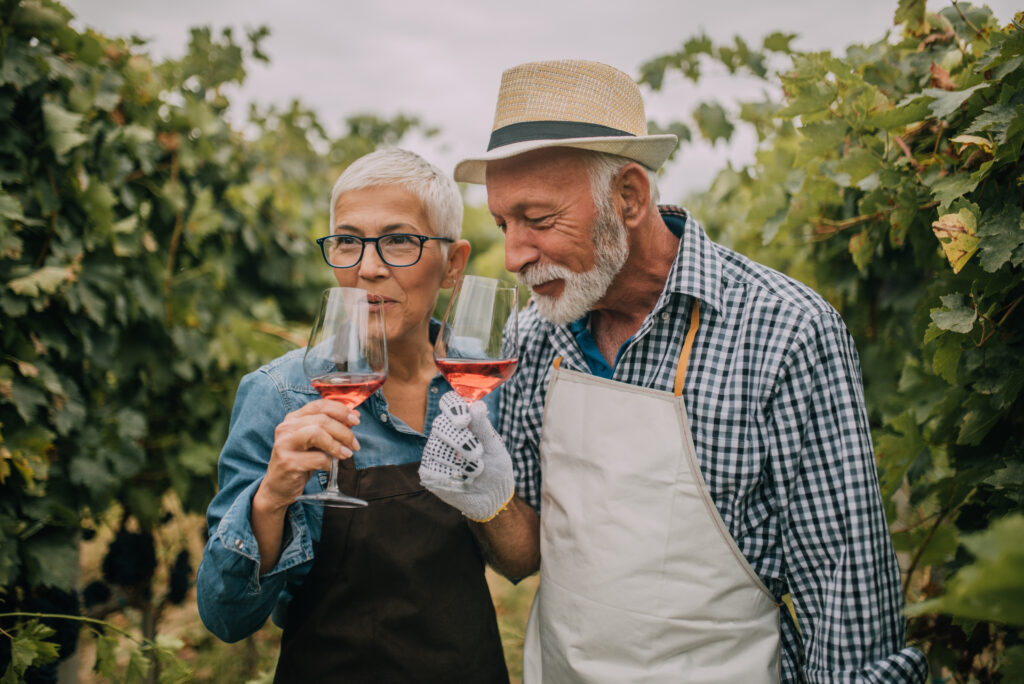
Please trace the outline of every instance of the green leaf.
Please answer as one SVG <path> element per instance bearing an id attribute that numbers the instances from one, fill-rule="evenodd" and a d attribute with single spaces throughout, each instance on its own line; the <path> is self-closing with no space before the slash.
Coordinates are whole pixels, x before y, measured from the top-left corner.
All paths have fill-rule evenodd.
<path id="1" fill-rule="evenodd" d="M 930 317 L 939 329 L 962 334 L 967 334 L 971 332 L 977 319 L 977 312 L 972 306 L 964 303 L 964 297 L 960 292 L 940 297 L 943 307 L 931 309 Z"/>
<path id="2" fill-rule="evenodd" d="M 799 34 L 777 32 L 773 32 L 764 38 L 762 44 L 764 50 L 787 53 L 791 52 L 790 44 Z"/>
<path id="3" fill-rule="evenodd" d="M 734 128 L 722 106 L 716 103 L 702 103 L 693 111 L 693 116 L 703 137 L 713 143 L 720 139 L 727 141 L 731 138 Z"/>
<path id="4" fill-rule="evenodd" d="M 926 5 L 926 0 L 899 0 L 897 8 L 894 17 L 893 25 L 905 25 L 908 32 L 915 34 L 920 33 L 927 29 L 927 22 L 925 21 Z"/>
<path id="5" fill-rule="evenodd" d="M 79 114 L 72 113 L 54 102 L 47 101 L 42 104 L 44 122 L 46 127 L 50 145 L 58 157 L 63 157 L 67 152 L 88 140 L 87 136 L 77 130 L 84 117 Z"/>
<path id="6" fill-rule="evenodd" d="M 70 535 L 55 531 L 40 532 L 22 543 L 22 552 L 25 558 L 26 576 L 34 584 L 60 587 L 66 589 L 73 587 L 77 576 L 79 560 L 77 547 L 70 542 Z"/>
<path id="7" fill-rule="evenodd" d="M 96 657 L 93 670 L 99 674 L 111 678 L 115 676 L 118 668 L 117 658 L 118 640 L 116 637 L 96 633 Z"/>
<path id="8" fill-rule="evenodd" d="M 64 284 L 74 279 L 75 273 L 71 267 L 45 266 L 25 276 L 13 279 L 7 283 L 8 287 L 17 294 L 30 297 L 35 297 L 41 294 L 53 294 Z"/>
<path id="9" fill-rule="evenodd" d="M 939 344 L 933 358 L 933 368 L 936 374 L 943 378 L 951 385 L 957 386 L 957 370 L 963 349 L 960 338 L 947 336 Z"/>
<path id="10" fill-rule="evenodd" d="M 148 674 L 151 664 L 147 656 L 141 651 L 133 648 L 129 653 L 129 661 L 125 673 L 126 682 L 143 682 Z"/>
<path id="11" fill-rule="evenodd" d="M 930 187 L 932 195 L 940 204 L 940 209 L 947 207 L 955 200 L 974 190 L 980 182 L 980 178 L 966 174 L 952 174 L 935 180 Z"/>
<path id="12" fill-rule="evenodd" d="M 10 645 L 10 663 L 7 671 L 0 682 L 23 682 L 22 676 L 30 666 L 40 666 L 55 661 L 59 656 L 57 645 L 45 640 L 55 634 L 55 630 L 41 623 L 37 619 L 33 619 L 16 629 Z"/>
<path id="13" fill-rule="evenodd" d="M 958 616 L 1007 624 L 1024 625 L 1024 546 L 1020 543 L 1024 535 L 1024 516 L 1013 514 L 995 522 L 983 532 L 963 537 L 962 544 L 976 557 L 974 562 L 961 568 L 947 583 L 945 592 L 938 598 L 908 606 L 907 613 L 912 616 L 939 612 Z"/>
<path id="14" fill-rule="evenodd" d="M 1024 243 L 1024 215 L 1019 207 L 1012 205 L 1004 205 L 999 212 L 990 212 L 983 216 L 977 235 L 981 238 L 979 263 L 986 272 L 993 273 L 1008 262 L 1015 267 L 1024 263 L 1024 250 L 1019 249 Z"/>
<path id="15" fill-rule="evenodd" d="M 938 88 L 928 88 L 921 91 L 926 96 L 932 98 L 928 106 L 934 118 L 944 118 L 955 111 L 978 90 L 990 87 L 991 83 L 983 82 L 963 90 L 955 91 L 948 91 Z"/>
<path id="16" fill-rule="evenodd" d="M 897 131 L 908 125 L 927 119 L 930 111 L 927 99 L 921 98 L 899 104 L 893 107 L 872 113 L 865 121 L 866 127 L 870 129 L 877 128 L 889 131 Z"/>

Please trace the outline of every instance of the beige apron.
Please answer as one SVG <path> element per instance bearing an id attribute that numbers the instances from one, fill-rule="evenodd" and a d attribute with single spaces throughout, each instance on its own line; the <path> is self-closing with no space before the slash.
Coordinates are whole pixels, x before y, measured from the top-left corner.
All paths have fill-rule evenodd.
<path id="1" fill-rule="evenodd" d="M 690 326 L 678 364 L 674 393 L 652 390 L 563 369 L 556 359 L 546 401 L 540 453 L 542 477 L 540 586 L 530 614 L 524 649 L 525 684 L 585 682 L 681 682 L 758 684 L 779 681 L 779 606 L 740 552 L 711 500 L 700 470 L 681 394 L 689 354 L 699 323 L 699 303 L 694 303 Z"/>

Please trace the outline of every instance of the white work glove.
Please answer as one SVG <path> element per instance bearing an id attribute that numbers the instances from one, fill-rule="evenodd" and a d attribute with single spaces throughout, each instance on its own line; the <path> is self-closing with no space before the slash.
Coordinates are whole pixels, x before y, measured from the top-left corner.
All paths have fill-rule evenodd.
<path id="1" fill-rule="evenodd" d="M 443 396 L 439 403 L 440 412 L 434 421 L 418 472 L 424 487 L 475 522 L 487 522 L 507 505 L 514 493 L 514 477 L 511 458 L 502 441 L 489 421 L 487 406 L 480 400 L 469 405 L 453 390 Z"/>

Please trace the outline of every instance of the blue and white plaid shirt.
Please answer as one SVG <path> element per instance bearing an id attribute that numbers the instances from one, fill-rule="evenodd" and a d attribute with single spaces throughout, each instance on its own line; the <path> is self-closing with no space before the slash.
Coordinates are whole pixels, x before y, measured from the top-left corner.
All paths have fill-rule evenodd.
<path id="1" fill-rule="evenodd" d="M 905 647 L 905 626 L 899 568 L 890 541 L 879 490 L 856 350 L 841 317 L 824 299 L 804 285 L 712 242 L 692 217 L 679 207 L 661 207 L 662 216 L 681 240 L 679 250 L 659 301 L 620 355 L 612 378 L 625 383 L 671 392 L 694 297 L 700 302 L 700 325 L 691 354 L 683 392 L 698 459 L 713 500 L 741 551 L 777 599 L 791 593 L 800 629 L 784 608 L 780 613 L 783 646 L 782 682 L 924 682 L 928 665 L 919 650 Z M 521 314 L 519 370 L 503 388 L 500 428 L 515 462 L 518 495 L 536 509 L 540 506 L 541 475 L 538 456 L 544 406 L 553 360 L 561 355 L 563 367 L 589 373 L 587 364 L 569 326 L 554 326 L 541 318 L 532 304 Z"/>

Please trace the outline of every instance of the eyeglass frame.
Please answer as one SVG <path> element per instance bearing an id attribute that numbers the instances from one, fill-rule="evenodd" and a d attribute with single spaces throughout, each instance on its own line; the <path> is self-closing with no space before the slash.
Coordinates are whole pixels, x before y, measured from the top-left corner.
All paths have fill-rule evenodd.
<path id="1" fill-rule="evenodd" d="M 349 234 L 333 234 L 316 239 L 325 262 L 332 268 L 341 269 L 352 268 L 360 264 L 365 253 L 366 242 L 374 243 L 374 247 L 381 261 L 388 266 L 394 268 L 402 268 L 416 265 L 422 258 L 424 245 L 431 240 L 437 240 L 449 243 L 454 243 L 455 239 L 439 236 L 428 236 L 410 233 L 389 233 L 389 234 L 376 237 L 365 237 Z M 399 265 L 393 264 L 385 258 L 380 247 L 380 240 L 393 237 L 407 237 L 419 240 L 419 254 L 413 263 Z M 335 266 L 328 258 L 325 245 L 326 241 L 336 237 L 342 237 L 359 240 L 361 245 L 359 258 L 352 264 L 347 266 Z"/>

